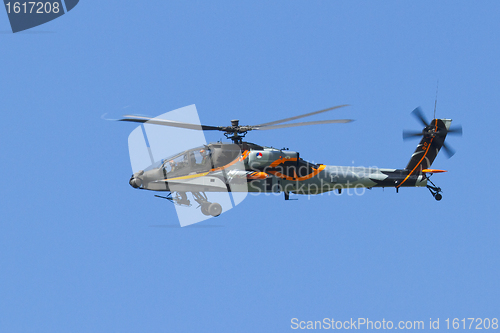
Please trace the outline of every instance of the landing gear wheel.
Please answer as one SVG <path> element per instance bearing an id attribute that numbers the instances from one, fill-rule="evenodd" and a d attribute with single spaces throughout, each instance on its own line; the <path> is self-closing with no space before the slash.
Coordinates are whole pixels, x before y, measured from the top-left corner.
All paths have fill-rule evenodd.
<path id="1" fill-rule="evenodd" d="M 442 194 L 439 192 L 442 192 L 441 188 L 436 186 L 430 179 L 426 179 L 433 185 L 427 185 L 427 187 L 431 193 L 435 200 L 440 201 L 442 198 Z"/>
<path id="2" fill-rule="evenodd" d="M 201 211 L 203 215 L 207 216 L 211 215 L 209 211 L 209 209 L 210 203 L 206 203 L 201 206 Z"/>
<path id="3" fill-rule="evenodd" d="M 218 203 L 212 203 L 208 206 L 208 210 L 209 214 L 215 217 L 220 215 L 222 212 L 222 206 Z"/>

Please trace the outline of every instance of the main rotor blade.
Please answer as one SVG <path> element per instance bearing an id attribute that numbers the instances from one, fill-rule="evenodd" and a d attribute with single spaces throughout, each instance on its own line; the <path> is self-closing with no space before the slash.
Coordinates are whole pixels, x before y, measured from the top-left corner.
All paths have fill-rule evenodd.
<path id="1" fill-rule="evenodd" d="M 316 125 L 320 124 L 341 123 L 348 123 L 354 121 L 350 119 L 339 119 L 337 120 L 327 120 L 319 121 L 303 122 L 290 124 L 272 125 L 268 125 L 264 126 L 262 125 L 254 126 L 253 129 L 256 130 L 267 130 L 284 128 L 301 126 Z"/>
<path id="2" fill-rule="evenodd" d="M 428 125 L 428 123 L 420 107 L 416 107 L 411 113 L 417 120 L 421 120 L 420 121 L 423 125 L 427 127 Z"/>
<path id="3" fill-rule="evenodd" d="M 423 135 L 422 131 L 417 131 L 419 132 L 413 131 L 403 130 L 403 140 L 405 140 L 409 139 L 423 136 Z"/>
<path id="4" fill-rule="evenodd" d="M 343 107 L 348 106 L 348 104 L 344 104 L 344 105 L 335 106 L 333 107 L 317 111 L 301 115 L 283 119 L 266 123 L 261 124 L 253 126 L 253 127 L 257 127 L 268 126 L 277 124 L 294 120 L 314 115 L 329 111 Z"/>
<path id="5" fill-rule="evenodd" d="M 130 122 L 143 123 L 153 124 L 174 127 L 197 130 L 221 130 L 221 128 L 213 126 L 203 125 L 199 125 L 193 124 L 174 121 L 161 119 L 152 118 L 139 116 L 125 115 L 127 118 L 119 119 L 119 121 L 126 121 Z"/>

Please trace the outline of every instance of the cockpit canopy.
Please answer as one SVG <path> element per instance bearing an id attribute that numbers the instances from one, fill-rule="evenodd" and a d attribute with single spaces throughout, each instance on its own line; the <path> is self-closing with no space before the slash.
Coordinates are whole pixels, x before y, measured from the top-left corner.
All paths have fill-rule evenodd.
<path id="1" fill-rule="evenodd" d="M 171 178 L 207 172 L 224 166 L 230 163 L 239 157 L 241 153 L 241 149 L 240 145 L 233 144 L 217 143 L 191 149 L 178 154 L 163 160 L 161 167 L 164 171 L 165 178 Z"/>

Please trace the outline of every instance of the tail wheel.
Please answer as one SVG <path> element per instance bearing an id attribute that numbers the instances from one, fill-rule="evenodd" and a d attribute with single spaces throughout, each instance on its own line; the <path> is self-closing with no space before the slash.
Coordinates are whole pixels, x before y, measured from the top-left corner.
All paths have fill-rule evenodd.
<path id="1" fill-rule="evenodd" d="M 442 199 L 442 195 L 441 192 L 442 192 L 441 188 L 436 186 L 428 177 L 427 180 L 427 181 L 431 183 L 433 185 L 427 185 L 427 187 L 431 193 L 435 200 L 439 201 Z"/>
<path id="2" fill-rule="evenodd" d="M 201 206 L 201 210 L 202 214 L 207 216 L 211 215 L 209 211 L 209 207 L 211 203 L 207 202 L 209 203 L 204 204 Z"/>
<path id="3" fill-rule="evenodd" d="M 215 217 L 220 215 L 222 212 L 222 206 L 218 203 L 211 203 L 208 207 L 208 211 L 209 215 L 211 215 Z M 203 210 L 202 211 L 203 213 Z"/>

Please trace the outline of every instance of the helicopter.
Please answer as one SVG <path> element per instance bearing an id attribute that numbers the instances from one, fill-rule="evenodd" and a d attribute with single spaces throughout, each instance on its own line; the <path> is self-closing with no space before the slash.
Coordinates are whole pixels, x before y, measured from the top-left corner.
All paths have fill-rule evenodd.
<path id="1" fill-rule="evenodd" d="M 219 126 L 203 125 L 135 115 L 126 115 L 117 121 L 173 127 L 198 131 L 221 131 L 230 142 L 216 142 L 188 149 L 161 160 L 147 168 L 133 173 L 128 182 L 133 188 L 168 193 L 164 196 L 154 195 L 160 198 L 166 199 L 178 206 L 192 206 L 187 196 L 189 192 L 204 216 L 217 217 L 224 211 L 220 203 L 209 200 L 207 193 L 214 192 L 284 193 L 284 200 L 290 200 L 290 194 L 305 195 L 313 195 L 333 191 L 341 193 L 343 189 L 357 188 L 394 187 L 398 193 L 400 187 L 426 187 L 437 201 L 442 200 L 442 190 L 429 179 L 431 175 L 447 171 L 430 168 L 441 147 L 450 158 L 455 151 L 444 142 L 448 134 L 462 134 L 461 126 L 451 128 L 452 119 L 434 119 L 427 121 L 420 107 L 415 108 L 411 114 L 425 127 L 420 131 L 403 131 L 403 139 L 422 138 L 405 168 L 401 169 L 325 165 L 313 163 L 303 160 L 298 152 L 270 147 L 244 141 L 245 136 L 250 132 L 260 130 L 270 130 L 294 127 L 327 124 L 344 124 L 354 121 L 350 119 L 340 119 L 286 123 L 348 106 L 344 104 L 317 111 L 257 125 L 240 125 L 238 120 L 231 120 L 231 126 Z"/>

